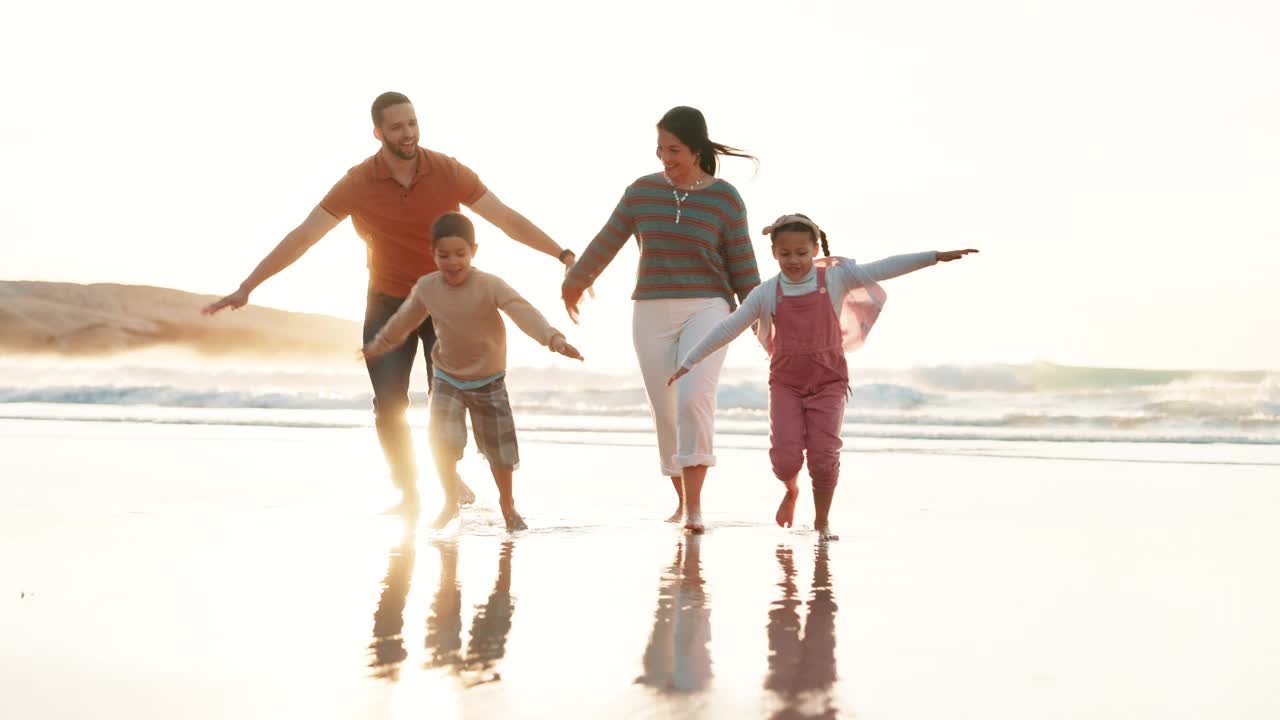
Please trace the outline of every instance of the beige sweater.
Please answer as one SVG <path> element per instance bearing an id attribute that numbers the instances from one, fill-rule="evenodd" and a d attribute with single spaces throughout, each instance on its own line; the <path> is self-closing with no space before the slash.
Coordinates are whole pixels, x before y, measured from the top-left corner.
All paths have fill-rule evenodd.
<path id="1" fill-rule="evenodd" d="M 550 325 L 543 315 L 506 283 L 494 275 L 474 269 L 459 286 L 449 286 L 439 271 L 420 277 L 410 294 L 368 346 L 376 352 L 385 352 L 399 345 L 430 315 L 433 319 L 437 340 L 432 352 L 434 366 L 454 379 L 465 381 L 484 379 L 504 372 L 506 368 L 506 338 L 505 327 L 498 311 L 502 309 L 528 336 L 548 347 L 556 335 L 564 335 Z"/>

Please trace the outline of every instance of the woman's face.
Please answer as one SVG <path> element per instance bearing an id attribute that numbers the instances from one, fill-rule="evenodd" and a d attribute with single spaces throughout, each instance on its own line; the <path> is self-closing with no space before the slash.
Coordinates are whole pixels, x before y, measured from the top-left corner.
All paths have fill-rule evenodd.
<path id="1" fill-rule="evenodd" d="M 794 282 L 802 279 L 810 270 L 813 266 L 813 260 L 817 253 L 817 246 L 814 242 L 811 231 L 784 231 L 777 234 L 772 243 L 772 252 L 779 265 L 780 269 L 786 278 Z"/>
<path id="2" fill-rule="evenodd" d="M 697 156 L 675 135 L 659 127 L 657 138 L 658 144 L 656 154 L 661 162 L 668 177 L 675 179 L 686 179 L 694 176 L 698 170 Z"/>

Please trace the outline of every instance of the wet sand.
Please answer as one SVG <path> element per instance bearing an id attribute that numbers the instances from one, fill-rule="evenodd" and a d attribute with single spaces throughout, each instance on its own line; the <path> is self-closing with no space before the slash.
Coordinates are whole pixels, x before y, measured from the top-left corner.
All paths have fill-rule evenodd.
<path id="1" fill-rule="evenodd" d="M 437 534 L 376 512 L 389 498 L 372 431 L 0 420 L 0 691 L 5 717 L 20 718 L 668 718 L 1271 718 L 1280 716 L 1280 696 L 1271 677 L 1280 648 L 1280 574 L 1272 557 L 1280 542 L 1280 458 L 1256 449 L 1240 464 L 1196 464 L 1181 450 L 1142 449 L 1139 463 L 1122 447 L 1091 460 L 1056 457 L 1052 447 L 1028 457 L 1004 457 L 1001 446 L 970 454 L 933 451 L 847 453 L 832 523 L 843 539 L 822 547 L 807 530 L 783 531 L 770 524 L 778 492 L 759 449 L 725 449 L 707 484 L 709 534 L 695 539 L 660 521 L 671 509 L 669 483 L 655 474 L 649 448 L 553 442 L 554 434 L 524 437 L 516 494 L 531 531 L 507 535 L 483 468 L 469 455 L 462 472 L 482 497 L 457 528 Z M 805 491 L 798 519 L 811 522 L 811 500 Z"/>

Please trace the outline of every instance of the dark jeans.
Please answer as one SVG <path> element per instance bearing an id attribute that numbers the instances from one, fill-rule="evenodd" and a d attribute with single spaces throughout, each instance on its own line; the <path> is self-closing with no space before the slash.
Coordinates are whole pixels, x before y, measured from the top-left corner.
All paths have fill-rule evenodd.
<path id="1" fill-rule="evenodd" d="M 403 344 L 375 360 L 366 363 L 374 393 L 373 403 L 377 433 L 389 466 L 393 482 L 405 494 L 415 494 L 417 473 L 411 432 L 406 416 L 408 406 L 410 376 L 420 340 L 424 350 L 429 390 L 433 381 L 432 348 L 437 338 L 432 321 L 429 317 Z M 369 343 L 404 301 L 401 299 L 370 290 L 368 294 L 363 331 L 364 344 Z"/>

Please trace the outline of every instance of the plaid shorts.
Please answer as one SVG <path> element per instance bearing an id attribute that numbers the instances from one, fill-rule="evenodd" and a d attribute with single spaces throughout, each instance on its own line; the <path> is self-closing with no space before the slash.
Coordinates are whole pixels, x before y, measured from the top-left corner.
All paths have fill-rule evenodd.
<path id="1" fill-rule="evenodd" d="M 504 379 L 500 378 L 484 386 L 468 390 L 459 389 L 446 381 L 438 379 L 434 384 L 430 405 L 429 434 L 432 450 L 438 458 L 456 461 L 462 457 L 467 438 L 466 413 L 470 414 L 472 428 L 479 451 L 492 465 L 503 468 L 515 468 L 519 462 L 518 448 L 514 423 Z"/>

